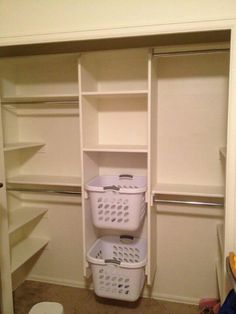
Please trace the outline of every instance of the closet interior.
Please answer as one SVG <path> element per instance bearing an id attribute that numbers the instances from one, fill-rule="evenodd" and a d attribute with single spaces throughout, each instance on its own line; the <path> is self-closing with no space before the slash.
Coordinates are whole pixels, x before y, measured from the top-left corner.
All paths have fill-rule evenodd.
<path id="1" fill-rule="evenodd" d="M 103 267 L 110 266 L 118 272 L 113 287 L 111 275 L 105 282 L 100 267 L 92 277 L 98 276 L 100 287 L 106 296 L 125 299 L 132 294 L 131 285 L 125 284 L 125 275 L 120 274 L 127 244 L 132 252 L 132 241 L 145 240 L 145 263 L 130 253 L 126 262 L 130 264 L 129 274 L 138 270 L 132 268 L 132 264 L 142 269 L 137 297 L 142 293 L 144 277 L 148 287 L 153 287 L 153 296 L 180 296 L 196 300 L 207 295 L 223 297 L 225 292 L 225 244 L 224 230 L 225 171 L 227 139 L 227 116 L 229 68 L 229 42 L 217 42 L 217 37 L 214 43 L 206 42 L 176 45 L 169 44 L 164 47 L 122 49 L 86 52 L 2 58 L 0 66 L 1 81 L 2 167 L 3 196 L 2 235 L 2 281 L 9 283 L 2 287 L 3 307 L 10 308 L 12 303 L 11 291 L 27 279 L 77 286 L 90 286 L 89 278 L 94 265 L 88 255 L 91 248 L 97 240 L 106 237 L 115 237 L 121 241 L 122 253 L 120 259 L 112 257 Z M 88 186 L 94 178 L 107 176 L 126 180 L 125 184 L 137 178 L 145 178 L 146 182 L 141 199 L 142 210 L 138 226 L 131 228 L 129 217 L 135 210 L 126 206 L 130 196 L 119 198 L 118 192 L 125 193 L 117 183 L 104 185 L 111 187 L 101 190 L 102 205 L 96 226 L 91 207 L 91 193 Z M 135 190 L 130 195 L 140 193 L 138 184 L 124 187 Z M 100 252 L 94 258 L 101 268 L 103 256 Z M 148 289 L 143 292 L 151 295 Z"/>

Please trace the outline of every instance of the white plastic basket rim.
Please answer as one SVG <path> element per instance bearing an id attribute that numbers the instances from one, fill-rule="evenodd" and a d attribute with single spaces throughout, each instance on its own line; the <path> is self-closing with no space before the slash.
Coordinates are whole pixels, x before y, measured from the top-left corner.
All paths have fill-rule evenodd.
<path id="1" fill-rule="evenodd" d="M 87 254 L 87 259 L 90 263 L 98 265 L 103 265 L 103 266 L 111 264 L 122 268 L 127 268 L 132 269 L 141 268 L 146 265 L 147 259 L 146 257 L 141 260 L 143 261 L 133 263 L 121 262 L 111 259 L 105 259 L 95 258 L 91 256 L 91 253 L 96 246 L 97 246 L 98 242 L 102 241 L 106 241 L 108 239 L 113 238 L 111 237 L 113 236 L 104 236 L 95 241 L 96 242 L 92 245 Z M 142 241 L 146 246 L 146 240 L 141 238 L 134 238 L 134 240 Z M 118 239 L 120 237 L 114 236 L 113 237 Z M 145 254 L 146 256 L 146 252 L 145 250 Z"/>
<path id="2" fill-rule="evenodd" d="M 146 177 L 142 176 L 136 176 L 124 177 L 127 179 L 133 181 L 131 180 L 139 181 L 139 184 L 136 181 L 136 185 L 139 185 L 139 186 L 135 188 L 128 188 L 118 187 L 118 184 L 114 184 L 114 178 L 117 183 L 122 178 L 119 178 L 123 175 L 120 176 L 98 176 L 89 181 L 86 185 L 86 190 L 94 192 L 99 192 L 104 193 L 108 190 L 111 190 L 118 193 L 127 194 L 133 194 L 142 193 L 146 191 Z M 102 185 L 101 180 L 103 180 L 108 183 L 103 184 Z"/>

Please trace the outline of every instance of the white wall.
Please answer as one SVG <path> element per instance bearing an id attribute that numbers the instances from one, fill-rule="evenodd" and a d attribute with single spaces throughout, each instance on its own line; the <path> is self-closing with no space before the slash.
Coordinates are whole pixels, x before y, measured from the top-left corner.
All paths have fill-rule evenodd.
<path id="1" fill-rule="evenodd" d="M 123 35 L 148 34 L 155 33 L 155 26 L 163 27 L 164 24 L 183 23 L 202 21 L 211 21 L 236 18 L 236 4 L 234 0 L 217 1 L 211 0 L 179 0 L 175 1 L 155 0 L 139 1 L 141 0 L 122 0 L 118 1 L 114 0 L 87 1 L 81 0 L 55 0 L 45 1 L 41 0 L 37 1 L 25 0 L 18 1 L 14 0 L 2 0 L 0 3 L 0 45 L 5 45 L 15 43 L 25 43 L 75 39 L 79 40 L 81 39 L 119 36 Z"/>

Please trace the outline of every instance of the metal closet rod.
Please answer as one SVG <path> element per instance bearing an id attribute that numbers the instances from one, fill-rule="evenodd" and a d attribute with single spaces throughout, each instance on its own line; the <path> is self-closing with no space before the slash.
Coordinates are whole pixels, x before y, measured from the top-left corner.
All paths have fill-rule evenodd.
<path id="1" fill-rule="evenodd" d="M 23 188 L 12 188 L 8 187 L 7 190 L 8 191 L 26 192 L 34 192 L 56 194 L 73 195 L 80 195 L 82 194 L 81 191 L 71 191 L 61 190 L 45 189 L 41 189 Z"/>
<path id="2" fill-rule="evenodd" d="M 216 49 L 218 48 L 214 48 L 210 49 L 204 49 L 194 50 L 178 51 L 160 52 L 153 52 L 153 56 L 155 57 L 159 57 L 163 56 L 163 57 L 167 56 L 190 55 L 199 55 L 204 54 L 219 53 L 226 52 L 230 50 L 229 48 L 222 48 Z"/>
<path id="3" fill-rule="evenodd" d="M 215 207 L 224 207 L 224 202 L 207 202 L 201 201 L 181 200 L 170 200 L 158 199 L 154 197 L 153 201 L 155 204 L 184 205 L 198 206 Z M 53 194 L 68 195 L 82 195 L 82 191 L 71 191 L 63 190 L 43 189 L 21 188 L 13 188 L 7 187 L 7 191 L 28 192 L 37 192 Z"/>
<path id="4" fill-rule="evenodd" d="M 158 199 L 154 198 L 153 202 L 156 204 L 166 204 L 184 205 L 198 206 L 215 207 L 224 207 L 224 203 L 218 202 L 206 202 L 202 201 L 180 200 L 170 200 Z"/>

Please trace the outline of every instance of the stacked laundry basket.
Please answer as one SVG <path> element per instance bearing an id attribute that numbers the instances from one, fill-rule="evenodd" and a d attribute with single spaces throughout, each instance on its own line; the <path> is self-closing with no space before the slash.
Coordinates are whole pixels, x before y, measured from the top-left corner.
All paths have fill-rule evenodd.
<path id="1" fill-rule="evenodd" d="M 88 192 L 90 203 L 90 207 L 92 214 L 93 223 L 97 228 L 104 229 L 109 229 L 110 235 L 99 238 L 92 246 L 87 254 L 87 259 L 91 266 L 93 277 L 95 292 L 98 296 L 129 301 L 134 301 L 138 299 L 143 288 L 145 277 L 146 253 L 146 240 L 141 238 L 134 237 L 129 234 L 138 229 L 142 223 L 146 210 L 146 203 L 145 199 L 146 189 L 146 177 L 127 175 L 121 175 L 119 176 L 99 176 L 90 181 L 85 187 Z M 112 235 L 114 229 L 117 235 Z"/>

